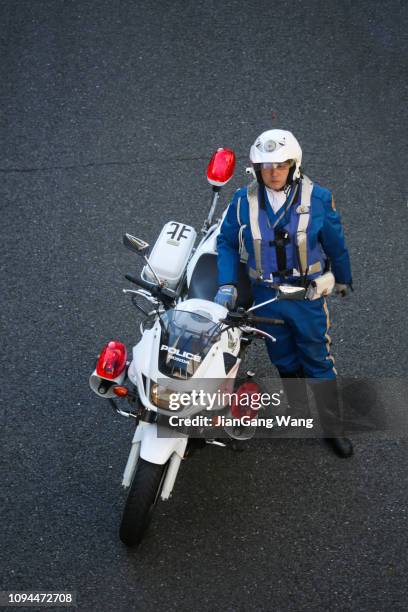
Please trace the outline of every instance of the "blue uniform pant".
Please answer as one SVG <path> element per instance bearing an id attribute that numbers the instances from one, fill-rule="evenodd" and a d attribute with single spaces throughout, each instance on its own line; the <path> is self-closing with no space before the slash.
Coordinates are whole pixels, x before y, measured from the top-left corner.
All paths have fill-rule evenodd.
<path id="1" fill-rule="evenodd" d="M 330 321 L 329 313 L 325 297 L 311 301 L 307 300 L 280 300 L 254 310 L 255 315 L 285 320 L 285 325 L 275 325 L 257 324 L 258 327 L 269 333 L 276 338 L 276 343 L 267 339 L 267 350 L 272 363 L 283 373 L 296 371 L 303 367 L 306 378 L 335 379 L 336 375 L 333 358 L 330 352 L 331 339 L 329 335 Z M 262 287 L 254 287 L 254 295 L 256 305 L 274 296 L 274 290 Z"/>

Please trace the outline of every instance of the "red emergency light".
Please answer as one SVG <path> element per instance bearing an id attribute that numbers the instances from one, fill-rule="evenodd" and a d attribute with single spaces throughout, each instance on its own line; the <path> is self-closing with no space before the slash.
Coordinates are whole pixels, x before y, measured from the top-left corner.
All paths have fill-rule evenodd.
<path id="1" fill-rule="evenodd" d="M 233 417 L 240 419 L 245 416 L 246 417 L 255 418 L 258 414 L 258 408 L 252 408 L 251 397 L 256 394 L 257 396 L 257 402 L 259 402 L 259 398 L 260 388 L 258 384 L 254 382 L 243 382 L 235 392 L 236 394 L 236 400 L 233 401 L 230 409 Z"/>
<path id="2" fill-rule="evenodd" d="M 118 341 L 112 340 L 105 345 L 98 359 L 96 367 L 96 372 L 99 377 L 112 380 L 118 377 L 122 373 L 126 366 L 127 352 L 125 345 Z"/>
<path id="3" fill-rule="evenodd" d="M 235 165 L 235 154 L 231 149 L 219 148 L 212 156 L 207 168 L 207 181 L 214 187 L 223 187 L 233 176 Z"/>

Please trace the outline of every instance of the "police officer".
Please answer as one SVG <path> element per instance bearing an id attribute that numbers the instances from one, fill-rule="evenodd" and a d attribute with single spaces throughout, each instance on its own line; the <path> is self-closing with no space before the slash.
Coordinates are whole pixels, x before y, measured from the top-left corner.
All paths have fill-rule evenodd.
<path id="1" fill-rule="evenodd" d="M 335 280 L 334 291 L 344 297 L 352 286 L 351 268 L 341 223 L 331 192 L 310 180 L 301 170 L 302 150 L 296 138 L 290 131 L 275 129 L 262 133 L 255 141 L 250 151 L 250 158 L 256 178 L 249 186 L 239 189 L 234 195 L 222 224 L 217 242 L 219 289 L 215 297 L 216 302 L 233 309 L 237 298 L 238 268 L 240 260 L 246 261 L 255 303 L 259 304 L 275 296 L 280 285 L 291 285 L 304 290 L 300 299 L 280 300 L 259 308 L 256 313 L 261 316 L 284 319 L 284 326 L 263 327 L 278 340 L 274 343 L 267 341 L 269 357 L 281 376 L 289 402 L 292 416 L 304 416 L 308 409 L 305 377 L 310 382 L 327 442 L 340 457 L 347 457 L 353 454 L 352 442 L 343 436 L 339 418 L 339 406 L 334 361 L 330 351 L 330 319 L 325 297 L 310 293 L 310 286 L 324 281 L 324 275 L 330 268 Z"/>

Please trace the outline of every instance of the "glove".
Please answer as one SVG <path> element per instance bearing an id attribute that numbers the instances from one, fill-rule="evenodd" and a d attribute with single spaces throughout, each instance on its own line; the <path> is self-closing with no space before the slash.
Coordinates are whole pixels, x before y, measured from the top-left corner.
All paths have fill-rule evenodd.
<path id="1" fill-rule="evenodd" d="M 345 297 L 349 292 L 349 288 L 352 288 L 348 285 L 339 283 L 335 283 L 334 290 L 335 295 L 340 295 L 341 297 Z"/>
<path id="2" fill-rule="evenodd" d="M 214 302 L 223 306 L 230 310 L 234 308 L 236 303 L 237 297 L 237 288 L 233 285 L 222 285 L 219 289 L 214 299 Z"/>

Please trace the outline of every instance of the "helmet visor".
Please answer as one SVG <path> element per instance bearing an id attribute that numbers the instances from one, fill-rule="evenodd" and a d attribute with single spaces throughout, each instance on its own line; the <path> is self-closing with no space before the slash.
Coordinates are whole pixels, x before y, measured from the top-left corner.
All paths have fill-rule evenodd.
<path id="1" fill-rule="evenodd" d="M 262 169 L 286 169 L 292 166 L 294 162 L 294 160 L 286 160 L 282 162 L 264 162 L 260 164 L 259 164 Z"/>

